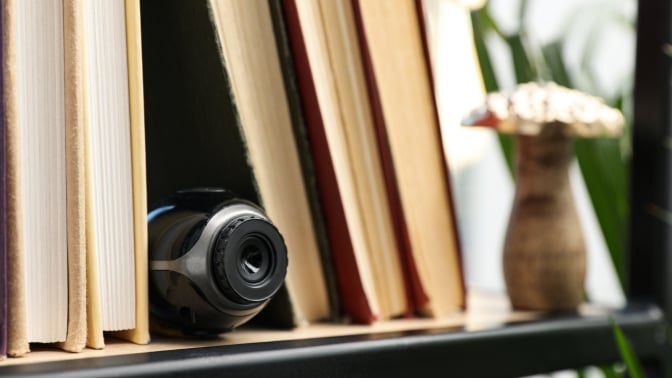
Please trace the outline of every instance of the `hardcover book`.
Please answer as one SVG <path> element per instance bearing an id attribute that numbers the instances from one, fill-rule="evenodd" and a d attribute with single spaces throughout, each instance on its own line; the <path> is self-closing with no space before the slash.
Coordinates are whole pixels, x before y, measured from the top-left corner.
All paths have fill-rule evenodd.
<path id="1" fill-rule="evenodd" d="M 426 49 L 424 43 L 422 25 L 416 0 L 377 1 L 373 0 L 354 0 L 354 4 L 368 87 L 388 189 L 388 196 L 398 234 L 407 259 L 407 268 L 414 290 L 415 306 L 419 312 L 439 317 L 448 315 L 465 307 L 465 293 L 458 238 L 455 226 L 449 178 L 443 152 Z"/>
<path id="2" fill-rule="evenodd" d="M 404 315 L 409 310 L 402 269 L 389 211 L 362 65 L 358 44 L 353 11 L 350 3 L 342 2 L 296 0 L 284 2 L 297 70 L 299 86 L 308 124 L 308 133 L 332 246 L 332 255 L 337 275 L 344 312 L 355 322 L 369 323 L 376 319 L 387 319 Z"/>

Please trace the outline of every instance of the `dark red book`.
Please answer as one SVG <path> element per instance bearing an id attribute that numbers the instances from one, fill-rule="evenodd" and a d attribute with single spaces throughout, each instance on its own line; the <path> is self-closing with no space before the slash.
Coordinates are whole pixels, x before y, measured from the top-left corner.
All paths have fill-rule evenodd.
<path id="1" fill-rule="evenodd" d="M 340 296 L 345 313 L 358 322 L 370 322 L 377 318 L 386 319 L 410 315 L 411 307 L 404 271 L 387 198 L 387 194 L 366 86 L 366 79 L 359 50 L 354 12 L 350 3 L 285 1 L 285 10 L 308 131 L 332 247 L 332 255 L 341 292 Z"/>
<path id="2" fill-rule="evenodd" d="M 325 132 L 310 65 L 308 61 L 305 43 L 299 20 L 298 10 L 293 0 L 284 1 L 285 18 L 295 63 L 297 67 L 297 76 L 309 137 L 311 150 L 316 169 L 316 176 L 320 194 L 320 198 L 328 231 L 332 254 L 332 260 L 336 271 L 340 303 L 344 313 L 357 323 L 370 323 L 377 319 L 365 294 L 354 254 L 353 246 L 347 226 L 347 222 L 332 160 L 329 146 Z"/>

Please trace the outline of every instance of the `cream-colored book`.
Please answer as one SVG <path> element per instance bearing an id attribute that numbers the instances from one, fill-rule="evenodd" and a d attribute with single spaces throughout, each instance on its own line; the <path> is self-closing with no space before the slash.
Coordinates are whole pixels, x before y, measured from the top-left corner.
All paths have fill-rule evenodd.
<path id="1" fill-rule="evenodd" d="M 83 143 L 83 124 L 82 109 L 75 94 L 81 89 L 81 77 L 77 66 L 80 52 L 75 43 L 80 29 L 77 20 L 75 0 L 44 2 L 4 2 L 3 38 L 6 50 L 4 63 L 8 163 L 9 275 L 9 354 L 18 357 L 29 350 L 28 342 L 58 342 L 59 347 L 76 353 L 84 348 L 86 333 L 85 263 Z"/>
<path id="2" fill-rule="evenodd" d="M 3 37 L 6 49 L 3 67 L 6 83 L 5 91 L 6 121 L 8 141 L 8 259 L 9 273 L 8 354 L 14 356 L 21 355 L 29 350 L 28 342 L 46 343 L 63 342 L 68 338 L 68 321 L 81 315 L 82 307 L 69 314 L 68 300 L 69 296 L 68 255 L 68 224 L 66 187 L 76 178 L 71 170 L 66 170 L 66 160 L 72 146 L 65 140 L 77 132 L 66 119 L 64 98 L 65 86 L 65 66 L 64 8 L 62 0 L 5 2 Z M 74 350 L 82 349 L 76 342 L 63 344 Z"/>
<path id="3" fill-rule="evenodd" d="M 131 155 L 133 186 L 133 214 L 135 257 L 135 328 L 120 332 L 116 335 L 138 344 L 145 344 L 150 341 L 149 326 L 148 270 L 147 202 L 145 148 L 143 77 L 140 11 L 140 0 L 126 0 L 126 28 L 130 116 L 131 132 Z"/>
<path id="4" fill-rule="evenodd" d="M 209 2 L 211 17 L 218 40 L 223 68 L 228 72 L 233 96 L 236 104 L 242 132 L 247 143 L 248 157 L 253 168 L 262 205 L 269 216 L 283 235 L 288 248 L 289 266 L 285 283 L 297 324 L 325 319 L 329 316 L 329 306 L 326 286 L 296 145 L 291 120 L 274 33 L 269 2 L 264 0 L 243 1 L 213 0 Z"/>
<path id="5" fill-rule="evenodd" d="M 146 198 L 144 159 L 144 121 L 142 97 L 142 71 L 140 47 L 139 2 L 84 1 L 82 10 L 84 23 L 82 43 L 84 47 L 85 103 L 87 123 L 86 138 L 88 199 L 87 208 L 89 317 L 88 322 L 88 345 L 98 349 L 104 347 L 104 332 L 115 331 L 116 335 L 137 343 L 149 342 L 147 293 Z"/>

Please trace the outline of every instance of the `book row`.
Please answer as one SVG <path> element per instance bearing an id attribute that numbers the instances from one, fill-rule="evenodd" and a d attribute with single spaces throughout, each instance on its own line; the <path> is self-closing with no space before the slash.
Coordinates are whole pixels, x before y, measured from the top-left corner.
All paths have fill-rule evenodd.
<path id="1" fill-rule="evenodd" d="M 18 357 L 28 352 L 32 343 L 54 343 L 67 351 L 104 347 L 105 337 L 122 337 L 136 343 L 149 343 L 147 212 L 177 190 L 198 187 L 221 187 L 261 206 L 286 240 L 289 263 L 285 285 L 255 321 L 287 328 L 326 320 L 369 324 L 379 320 L 413 316 L 442 317 L 465 309 L 465 293 L 449 178 L 440 133 L 420 1 L 238 0 L 181 1 L 135 0 L 112 2 L 101 0 L 2 0 L 2 159 L 0 245 L 1 353 Z"/>

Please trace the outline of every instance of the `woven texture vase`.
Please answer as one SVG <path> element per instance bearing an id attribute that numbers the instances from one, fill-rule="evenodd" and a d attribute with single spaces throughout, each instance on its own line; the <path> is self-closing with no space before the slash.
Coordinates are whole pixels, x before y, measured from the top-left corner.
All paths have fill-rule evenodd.
<path id="1" fill-rule="evenodd" d="M 586 266 L 585 243 L 570 186 L 568 170 L 572 155 L 572 140 L 562 132 L 561 128 L 550 125 L 537 136 L 518 135 L 516 141 L 516 191 L 507 231 L 503 257 L 504 276 L 509 297 L 513 308 L 522 310 L 563 311 L 574 310 L 583 301 Z"/>

